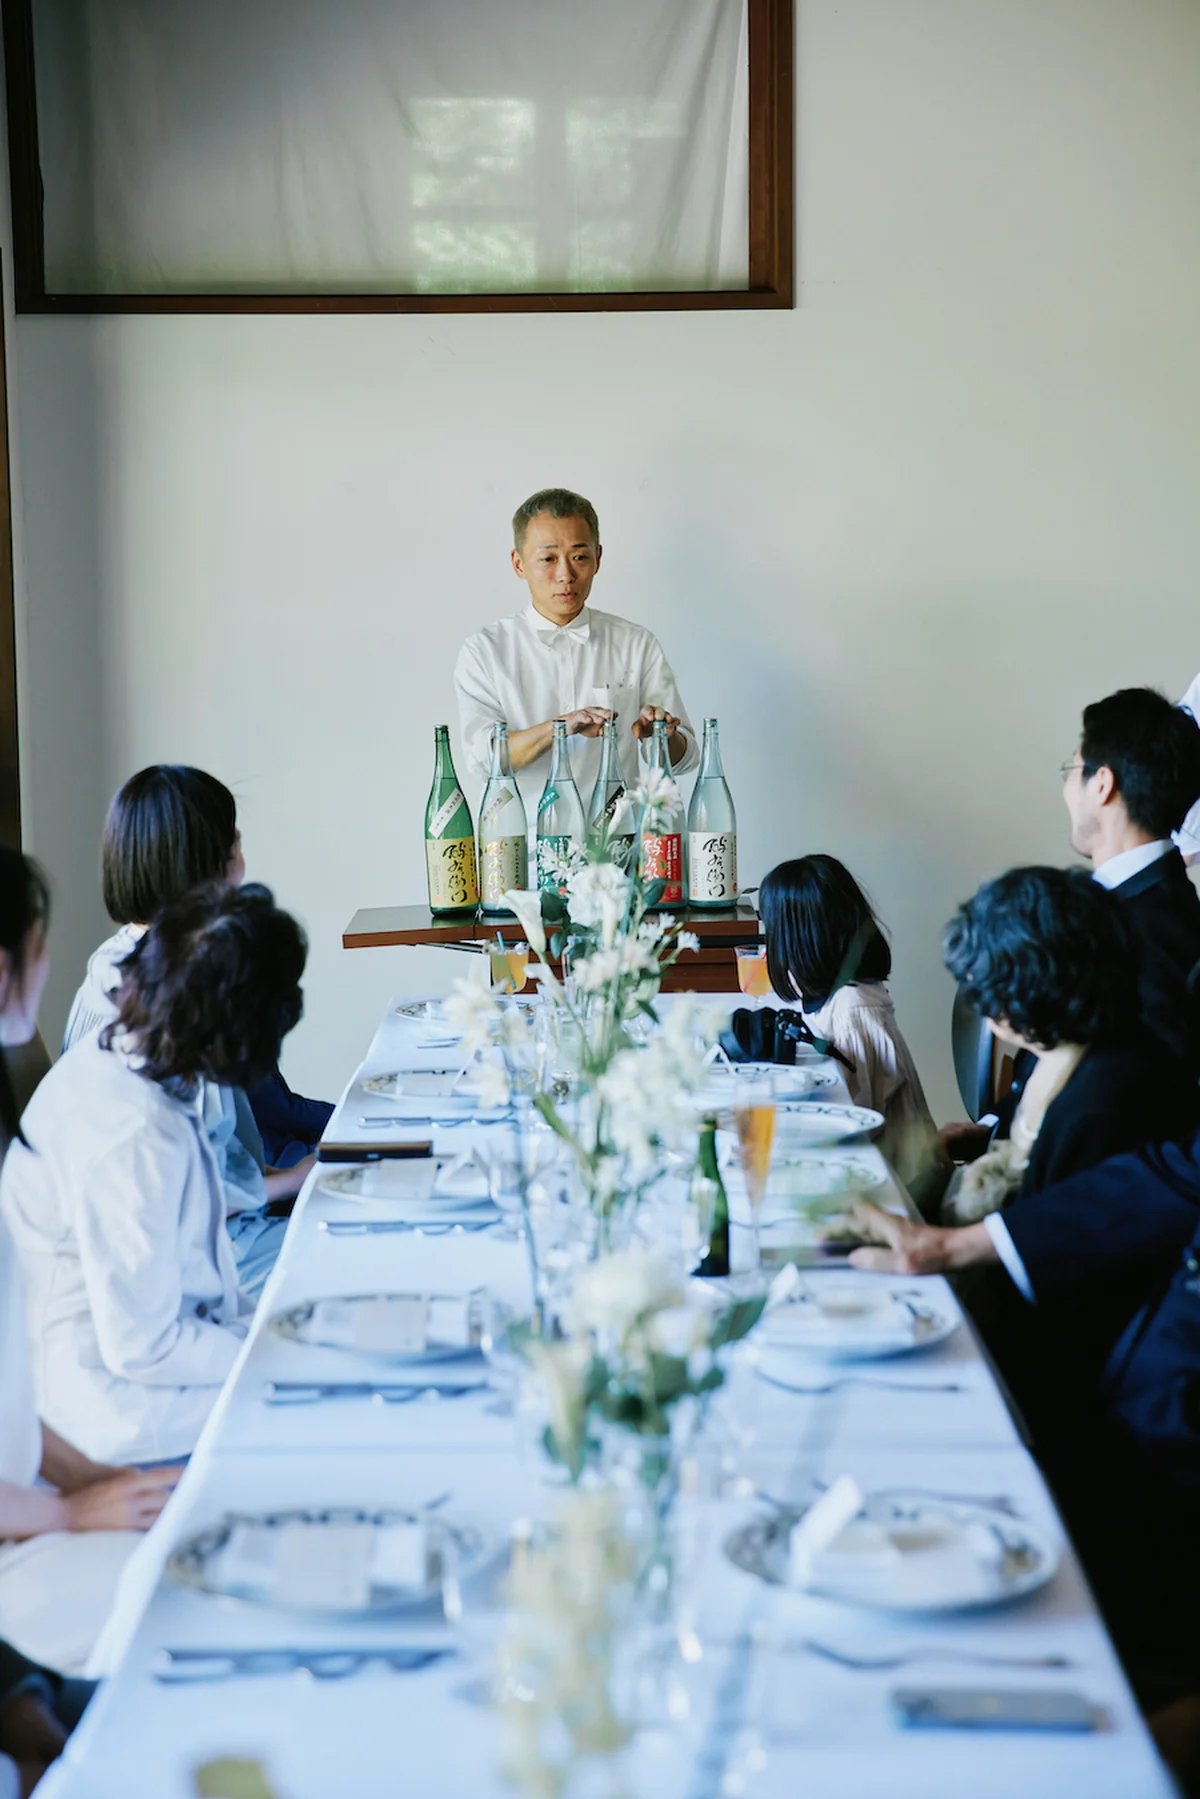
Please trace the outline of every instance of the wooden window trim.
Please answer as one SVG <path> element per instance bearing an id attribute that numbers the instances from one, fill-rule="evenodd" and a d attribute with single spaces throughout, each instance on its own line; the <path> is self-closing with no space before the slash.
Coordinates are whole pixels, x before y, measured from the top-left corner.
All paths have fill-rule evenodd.
<path id="1" fill-rule="evenodd" d="M 45 287 L 42 186 L 37 129 L 32 0 L 2 0 L 15 270 L 15 306 L 19 313 L 433 313 L 606 312 L 790 308 L 793 304 L 793 178 L 794 0 L 748 0 L 749 180 L 749 286 L 743 290 L 465 294 L 49 294 Z"/>

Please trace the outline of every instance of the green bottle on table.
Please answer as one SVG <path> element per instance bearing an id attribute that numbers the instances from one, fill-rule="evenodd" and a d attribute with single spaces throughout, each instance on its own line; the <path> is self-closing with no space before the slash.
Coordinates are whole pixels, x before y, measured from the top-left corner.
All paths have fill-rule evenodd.
<path id="1" fill-rule="evenodd" d="M 585 824 L 583 808 L 571 769 L 565 719 L 554 719 L 550 769 L 538 806 L 536 833 L 537 881 L 539 888 L 547 888 L 565 897 L 566 883 L 562 870 L 573 855 L 584 848 Z"/>
<path id="2" fill-rule="evenodd" d="M 435 769 L 425 816 L 427 876 L 430 909 L 433 914 L 453 916 L 475 912 L 479 899 L 475 837 L 470 812 L 457 779 L 450 748 L 448 725 L 435 726 Z"/>
<path id="3" fill-rule="evenodd" d="M 732 907 L 737 901 L 737 832 L 735 808 L 723 773 L 716 717 L 704 720 L 702 757 L 698 776 L 691 798 L 688 816 L 688 871 L 690 904 L 697 907 Z"/>
<path id="4" fill-rule="evenodd" d="M 496 722 L 493 732 L 491 772 L 480 804 L 478 838 L 481 903 L 483 910 L 492 913 L 510 913 L 503 896 L 508 890 L 527 888 L 528 883 L 528 859 L 527 826 L 524 805 L 512 771 L 506 720 Z"/>
<path id="5" fill-rule="evenodd" d="M 699 1219 L 710 1221 L 707 1250 L 694 1271 L 695 1276 L 706 1277 L 728 1276 L 730 1272 L 729 1249 L 729 1215 L 727 1197 L 718 1165 L 716 1142 L 716 1118 L 707 1114 L 701 1121 L 697 1160 L 689 1188 L 689 1201 L 696 1206 Z"/>

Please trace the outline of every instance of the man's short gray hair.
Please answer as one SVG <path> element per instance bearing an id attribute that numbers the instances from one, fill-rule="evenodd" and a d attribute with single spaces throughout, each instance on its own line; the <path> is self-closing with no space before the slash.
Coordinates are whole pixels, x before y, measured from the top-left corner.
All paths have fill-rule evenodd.
<path id="1" fill-rule="evenodd" d="M 589 527 L 595 547 L 599 547 L 600 540 L 597 514 L 591 503 L 580 494 L 564 488 L 550 488 L 535 493 L 518 508 L 513 517 L 514 547 L 518 553 L 522 553 L 528 528 L 534 517 L 541 513 L 546 513 L 558 520 L 581 516 Z"/>

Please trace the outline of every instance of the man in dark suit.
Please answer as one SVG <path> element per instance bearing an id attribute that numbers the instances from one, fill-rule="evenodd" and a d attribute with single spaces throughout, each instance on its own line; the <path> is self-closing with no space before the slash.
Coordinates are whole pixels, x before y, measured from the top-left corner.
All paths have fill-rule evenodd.
<path id="1" fill-rule="evenodd" d="M 1064 769 L 1064 798 L 1071 820 L 1071 847 L 1092 862 L 1093 878 L 1122 901 L 1139 948 L 1142 1021 L 1178 1056 L 1200 1075 L 1200 1014 L 1187 992 L 1188 977 L 1200 961 L 1200 898 L 1171 839 L 1200 794 L 1200 733 L 1194 719 L 1151 688 L 1124 689 L 1085 708 L 1080 748 Z"/>
<path id="2" fill-rule="evenodd" d="M 1123 689 L 1084 709 L 1080 747 L 1062 770 L 1073 848 L 1092 862 L 1093 878 L 1122 902 L 1138 951 L 1140 1016 L 1144 1026 L 1200 1079 L 1200 1005 L 1188 993 L 1189 978 L 1200 965 L 1200 897 L 1171 838 L 1200 796 L 1200 730 L 1192 717 L 1151 688 Z M 1007 1136 L 1015 1106 L 1035 1059 L 1025 1050 L 1015 1060 L 1011 1089 L 998 1108 L 999 1124 L 947 1123 L 940 1134 L 947 1160 L 970 1161 L 982 1153 L 993 1135 Z"/>

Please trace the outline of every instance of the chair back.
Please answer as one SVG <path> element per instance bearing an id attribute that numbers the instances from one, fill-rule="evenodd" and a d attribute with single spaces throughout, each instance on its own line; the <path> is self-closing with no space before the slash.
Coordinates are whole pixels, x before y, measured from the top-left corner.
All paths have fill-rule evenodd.
<path id="1" fill-rule="evenodd" d="M 975 1121 L 992 1108 L 994 1083 L 994 1037 L 960 986 L 956 991 L 952 1014 L 952 1052 L 958 1089 L 969 1117 Z"/>

